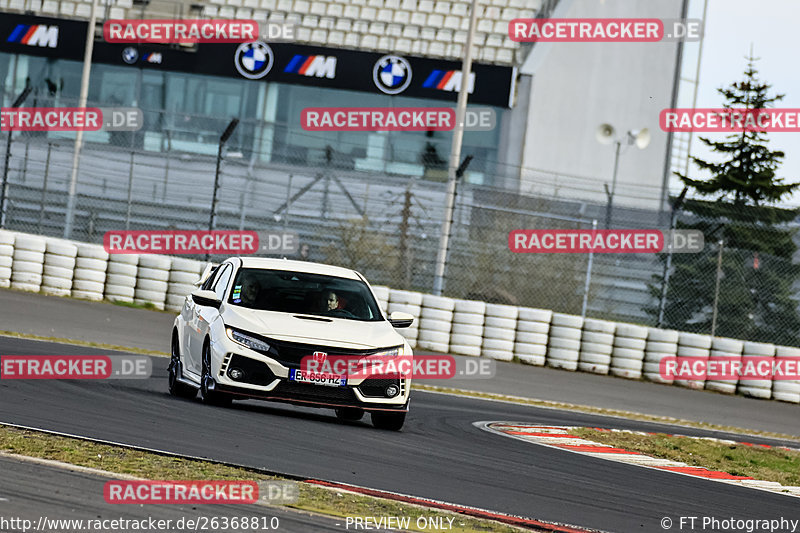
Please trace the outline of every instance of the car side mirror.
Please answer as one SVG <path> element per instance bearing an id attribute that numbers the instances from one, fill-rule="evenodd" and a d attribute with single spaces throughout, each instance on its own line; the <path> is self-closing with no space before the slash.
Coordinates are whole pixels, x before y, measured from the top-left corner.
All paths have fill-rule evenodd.
<path id="1" fill-rule="evenodd" d="M 198 289 L 191 293 L 193 301 L 198 305 L 211 307 L 219 309 L 222 303 L 221 299 L 217 295 L 214 291 Z"/>
<path id="2" fill-rule="evenodd" d="M 415 318 L 411 314 L 399 311 L 395 311 L 390 314 L 389 321 L 393 327 L 398 328 L 405 328 L 410 327 L 413 323 Z"/>

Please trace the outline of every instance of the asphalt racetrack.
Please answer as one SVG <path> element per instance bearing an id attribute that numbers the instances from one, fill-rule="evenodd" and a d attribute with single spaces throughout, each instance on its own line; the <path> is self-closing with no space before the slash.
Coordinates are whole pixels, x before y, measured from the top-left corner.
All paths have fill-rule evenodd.
<path id="1" fill-rule="evenodd" d="M 564 411 L 414 391 L 410 415 L 402 432 L 377 431 L 367 422 L 343 423 L 336 420 L 331 410 L 316 410 L 255 401 L 235 402 L 233 408 L 219 408 L 170 397 L 167 392 L 167 358 L 153 357 L 153 377 L 143 380 L 73 381 L 31 380 L 0 380 L 0 423 L 10 423 L 245 465 L 282 473 L 354 484 L 542 520 L 566 523 L 613 532 L 660 531 L 662 517 L 700 516 L 749 519 L 800 519 L 800 502 L 797 498 L 593 458 L 493 435 L 472 426 L 475 421 L 512 421 L 559 425 L 584 425 L 675 432 L 675 427 Z M 31 355 L 65 355 L 110 353 L 105 351 L 48 342 L 0 337 L 0 354 Z M 713 433 L 687 429 L 682 432 L 703 435 Z M 753 437 L 748 441 L 779 443 Z"/>

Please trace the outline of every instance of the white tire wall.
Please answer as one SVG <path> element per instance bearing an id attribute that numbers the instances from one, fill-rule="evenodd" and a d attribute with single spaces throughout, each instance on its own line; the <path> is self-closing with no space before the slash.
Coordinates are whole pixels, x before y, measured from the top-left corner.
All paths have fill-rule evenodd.
<path id="1" fill-rule="evenodd" d="M 74 270 L 77 260 L 78 246 L 68 241 L 53 238 L 47 239 L 41 290 L 42 293 L 57 296 L 70 296 L 72 287 Z"/>
<path id="2" fill-rule="evenodd" d="M 445 353 L 449 352 L 449 341 L 452 325 L 455 300 L 447 297 L 424 294 L 422 298 L 422 303 L 419 320 L 417 346 L 424 349 Z"/>
<path id="3" fill-rule="evenodd" d="M 102 245 L 83 243 L 77 243 L 76 267 L 73 272 L 72 297 L 99 301 L 104 299 L 104 291 L 109 255 L 104 249 Z"/>
<path id="4" fill-rule="evenodd" d="M 769 379 L 740 379 L 737 388 L 738 393 L 746 396 L 763 399 L 770 399 L 772 395 L 773 380 Z M 774 359 L 776 354 L 776 347 L 772 344 L 752 342 L 744 342 L 743 348 L 742 359 L 743 368 L 748 365 L 748 360 L 755 362 L 757 367 L 759 363 L 764 358 Z"/>
<path id="5" fill-rule="evenodd" d="M 12 270 L 15 236 L 13 233 L 4 230 L 0 230 L 0 288 L 6 288 L 10 287 Z"/>
<path id="6" fill-rule="evenodd" d="M 104 295 L 107 300 L 129 303 L 133 303 L 134 296 L 137 279 L 139 256 L 138 254 L 110 254 L 107 270 L 106 284 L 104 290 Z"/>
<path id="7" fill-rule="evenodd" d="M 204 263 L 200 261 L 178 257 L 173 257 L 167 277 L 168 284 L 165 301 L 165 309 L 173 311 L 180 311 L 187 295 L 196 289 L 195 283 L 200 279 Z M 147 275 L 148 270 L 145 269 L 143 275 Z"/>
<path id="8" fill-rule="evenodd" d="M 679 332 L 678 350 L 676 357 L 678 368 L 687 363 L 691 363 L 696 358 L 705 359 L 709 359 L 712 343 L 712 336 L 686 332 Z M 674 384 L 684 387 L 699 390 L 704 389 L 705 379 L 685 380 L 687 379 L 675 379 Z"/>
<path id="9" fill-rule="evenodd" d="M 372 289 L 382 313 L 388 313 L 388 306 L 390 291 L 389 287 L 385 286 L 372 286 Z"/>
<path id="10" fill-rule="evenodd" d="M 729 367 L 732 362 L 741 362 L 744 342 L 739 340 L 716 337 L 712 339 L 712 345 L 709 357 L 709 366 L 716 365 L 718 366 L 724 364 Z M 727 394 L 735 394 L 738 383 L 738 378 L 728 380 L 716 378 L 713 374 L 706 381 L 704 387 L 705 389 Z"/>
<path id="11" fill-rule="evenodd" d="M 616 324 L 609 321 L 588 318 L 584 320 L 583 329 L 581 337 L 578 370 L 600 374 L 608 374 L 610 366 Z"/>
<path id="12" fill-rule="evenodd" d="M 46 239 L 42 237 L 18 233 L 13 235 L 14 239 L 13 253 L 10 268 L 10 285 L 12 289 L 34 292 L 39 292 L 41 288 L 46 246 Z M 3 266 L 0 278 L 4 278 L 8 273 L 8 266 Z M 3 249 L 8 252 L 7 243 Z M 6 258 L 4 264 L 9 263 Z M 11 240 L 7 236 L 6 241 Z"/>
<path id="13" fill-rule="evenodd" d="M 524 307 L 519 309 L 514 349 L 514 355 L 521 363 L 538 366 L 543 366 L 546 362 L 548 335 L 553 314 L 551 310 Z"/>
<path id="14" fill-rule="evenodd" d="M 551 367 L 574 371 L 578 369 L 580 350 L 580 342 L 584 320 L 581 316 L 553 313 L 549 330 L 546 364 Z"/>
<path id="15" fill-rule="evenodd" d="M 170 256 L 152 255 L 140 255 L 139 259 L 136 282 L 134 293 L 134 302 L 141 305 L 152 304 L 158 309 L 164 310 L 166 302 L 169 276 L 172 260 Z"/>
<path id="16" fill-rule="evenodd" d="M 483 330 L 483 338 L 481 348 L 481 355 L 497 360 L 506 361 L 512 361 L 514 357 L 516 326 L 519 313 L 519 307 L 501 304 L 486 304 L 485 320 Z M 492 327 L 487 324 L 494 324 Z"/>
<path id="17" fill-rule="evenodd" d="M 632 379 L 641 379 L 642 375 L 648 334 L 648 327 L 625 323 L 617 323 L 615 330 L 609 373 L 614 376 Z"/>
<path id="18" fill-rule="evenodd" d="M 485 302 L 456 299 L 454 303 L 449 351 L 454 354 L 477 357 L 481 355 L 486 306 Z"/>
<path id="19" fill-rule="evenodd" d="M 800 380 L 777 380 L 773 382 L 772 391 L 772 398 L 776 400 L 793 403 L 800 403 Z M 786 359 L 790 358 L 796 361 L 800 360 L 800 348 L 780 346 L 776 346 L 776 359 Z"/>
<path id="20" fill-rule="evenodd" d="M 674 378 L 662 375 L 660 365 L 661 361 L 666 358 L 672 358 L 676 356 L 678 349 L 679 331 L 667 330 L 651 327 L 648 330 L 648 334 L 645 346 L 645 354 L 642 375 L 646 380 L 658 383 L 667 384 L 673 384 Z"/>
<path id="21" fill-rule="evenodd" d="M 389 300 L 386 311 L 390 314 L 396 311 L 404 312 L 410 314 L 415 318 L 410 328 L 397 328 L 396 331 L 403 336 L 412 348 L 416 348 L 419 331 L 419 325 L 422 300 L 422 293 L 402 290 L 389 289 Z"/>

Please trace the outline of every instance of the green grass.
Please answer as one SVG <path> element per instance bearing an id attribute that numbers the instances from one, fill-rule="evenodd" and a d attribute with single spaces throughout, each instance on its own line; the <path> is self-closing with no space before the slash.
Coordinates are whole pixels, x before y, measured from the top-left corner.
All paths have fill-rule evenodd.
<path id="1" fill-rule="evenodd" d="M 800 451 L 766 448 L 757 445 L 731 444 L 709 439 L 675 436 L 660 434 L 651 435 L 625 431 L 600 431 L 590 428 L 575 428 L 570 433 L 598 443 L 607 444 L 652 456 L 686 463 L 691 466 L 698 466 L 739 476 L 748 476 L 760 480 L 777 482 L 787 486 L 800 486 Z"/>

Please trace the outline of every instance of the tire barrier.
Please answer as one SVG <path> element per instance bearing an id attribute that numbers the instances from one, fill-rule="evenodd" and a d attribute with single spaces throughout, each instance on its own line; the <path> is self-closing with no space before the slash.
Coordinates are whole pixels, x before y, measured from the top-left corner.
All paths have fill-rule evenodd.
<path id="1" fill-rule="evenodd" d="M 550 326 L 546 361 L 547 366 L 568 370 L 577 371 L 580 351 L 580 343 L 584 318 L 577 316 L 558 313 L 553 313 Z"/>
<path id="2" fill-rule="evenodd" d="M 688 357 L 693 359 L 699 358 L 707 360 L 710 356 L 710 352 L 712 344 L 712 339 L 710 336 L 686 332 L 680 332 L 679 337 L 677 356 L 677 361 L 679 368 Z M 674 384 L 693 389 L 703 389 L 705 380 L 697 380 L 675 379 Z"/>
<path id="3" fill-rule="evenodd" d="M 104 293 L 109 255 L 101 245 L 77 243 L 78 249 L 73 277 L 72 292 L 72 297 L 99 301 L 104 299 Z"/>
<path id="4" fill-rule="evenodd" d="M 70 296 L 73 283 L 73 277 L 78 249 L 76 245 L 68 241 L 53 238 L 49 238 L 46 242 L 42 283 L 40 290 L 43 294 L 58 296 Z"/>
<path id="5" fill-rule="evenodd" d="M 800 380 L 774 380 L 772 387 L 772 399 L 787 402 L 796 403 L 800 403 Z M 791 358 L 800 358 L 800 348 L 780 346 L 776 346 L 776 359 Z"/>
<path id="6" fill-rule="evenodd" d="M 609 373 L 611 361 L 616 323 L 607 321 L 588 318 L 584 320 L 578 364 L 578 370 L 605 375 Z"/>
<path id="7" fill-rule="evenodd" d="M 711 350 L 709 356 L 709 366 L 716 361 L 718 365 L 727 364 L 741 360 L 743 350 L 744 342 L 739 340 L 717 337 L 713 337 L 711 345 Z M 735 394 L 738 382 L 738 378 L 729 380 L 719 379 L 714 379 L 712 375 L 712 379 L 707 378 L 704 387 L 705 389 L 728 394 Z"/>
<path id="8" fill-rule="evenodd" d="M 15 236 L 13 233 L 4 230 L 0 230 L 0 288 L 10 288 L 11 281 Z"/>
<path id="9" fill-rule="evenodd" d="M 388 306 L 390 290 L 388 286 L 373 286 L 372 289 L 375 296 L 378 304 L 381 310 L 384 314 L 388 314 Z M 418 322 L 418 317 L 415 316 L 415 322 Z"/>
<path id="10" fill-rule="evenodd" d="M 417 345 L 421 348 L 443 353 L 448 353 L 455 300 L 451 298 L 425 294 L 423 298 L 419 322 L 419 331 Z"/>
<path id="11" fill-rule="evenodd" d="M 746 396 L 763 399 L 770 399 L 772 395 L 772 389 L 773 381 L 770 379 L 761 380 L 747 379 L 740 379 L 737 389 L 738 393 Z M 772 344 L 752 342 L 747 341 L 743 344 L 742 362 L 745 366 L 748 357 L 762 357 L 774 358 L 776 354 L 776 347 Z"/>
<path id="12" fill-rule="evenodd" d="M 657 328 L 649 327 L 647 339 L 645 346 L 645 353 L 644 362 L 642 370 L 643 377 L 649 381 L 666 384 L 673 384 L 673 378 L 664 377 L 661 373 L 660 365 L 662 360 L 667 357 L 671 358 L 676 356 L 678 350 L 679 332 L 672 330 L 664 330 Z"/>
<path id="13" fill-rule="evenodd" d="M 112 254 L 109 259 L 107 270 L 107 274 L 105 290 L 105 296 L 107 300 L 128 303 L 133 303 L 138 270 L 139 254 Z"/>
<path id="14" fill-rule="evenodd" d="M 46 249 L 46 240 L 42 237 L 24 234 L 15 234 L 11 269 L 10 286 L 13 289 L 34 292 L 39 292 L 42 283 L 44 264 L 44 257 Z"/>
<path id="15" fill-rule="evenodd" d="M 546 362 L 547 346 L 551 320 L 554 313 L 550 310 L 523 307 L 519 308 L 514 348 L 514 356 L 522 363 L 539 366 L 543 366 Z"/>
<path id="16" fill-rule="evenodd" d="M 195 283 L 199 281 L 201 273 L 205 263 L 201 261 L 177 257 L 173 257 L 169 271 L 167 291 L 165 303 L 165 309 L 177 312 L 181 310 L 187 295 L 196 289 Z"/>
<path id="17" fill-rule="evenodd" d="M 615 376 L 630 379 L 641 379 L 643 371 L 646 343 L 647 345 L 648 328 L 643 326 L 628 324 L 618 324 L 616 326 L 609 373 Z"/>
<path id="18" fill-rule="evenodd" d="M 420 313 L 423 293 L 401 290 L 390 289 L 389 294 L 388 311 L 390 314 L 396 311 L 408 313 L 415 317 L 415 321 L 410 328 L 400 328 L 395 330 L 404 337 L 412 348 L 416 348 L 419 331 Z"/>
<path id="19" fill-rule="evenodd" d="M 450 353 L 469 356 L 480 356 L 483 342 L 483 333 L 487 303 L 481 301 L 461 300 L 455 300 L 450 340 Z"/>
<path id="20" fill-rule="evenodd" d="M 158 255 L 140 255 L 139 259 L 136 284 L 134 294 L 134 302 L 142 305 L 151 304 L 160 310 L 164 310 L 166 299 L 171 266 L 173 257 Z"/>
<path id="21" fill-rule="evenodd" d="M 642 376 L 651 381 L 669 383 L 660 373 L 660 363 L 666 357 L 706 359 L 710 362 L 741 360 L 743 369 L 749 357 L 800 358 L 800 348 L 746 341 L 591 319 L 544 310 L 438 297 L 376 285 L 373 290 L 380 306 L 388 312 L 403 311 L 416 317 L 413 327 L 397 329 L 414 348 L 420 335 L 425 338 L 420 343 L 438 351 L 508 360 L 516 358 L 522 363 L 636 378 Z M 189 259 L 155 255 L 115 254 L 110 257 L 101 246 L 4 230 L 0 230 L 0 287 L 95 300 L 103 299 L 154 304 L 160 309 L 179 310 L 186 294 L 193 290 L 205 263 Z M 675 385 L 800 404 L 800 380 L 762 379 L 725 380 L 712 377 L 706 380 L 675 380 Z"/>
<path id="22" fill-rule="evenodd" d="M 519 308 L 508 305 L 487 303 L 483 331 L 483 339 L 481 347 L 481 354 L 486 357 L 503 361 L 512 361 L 514 357 L 516 330 Z"/>

